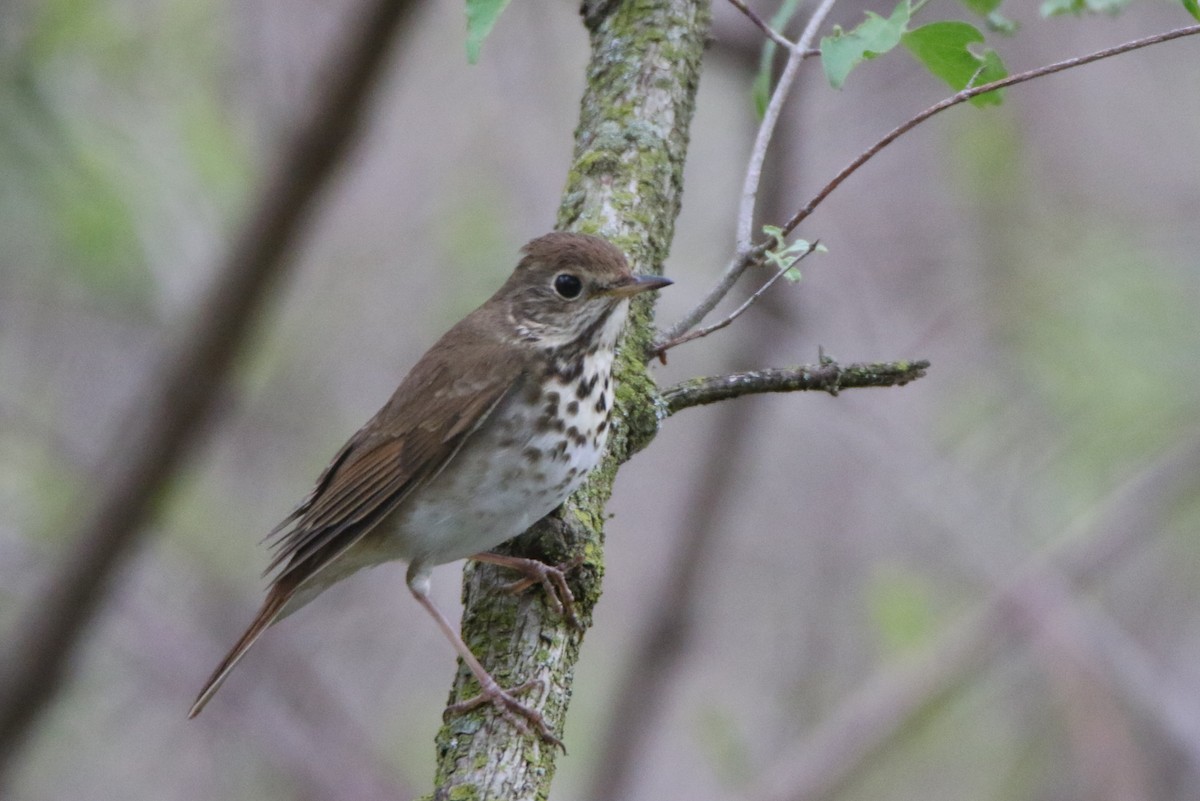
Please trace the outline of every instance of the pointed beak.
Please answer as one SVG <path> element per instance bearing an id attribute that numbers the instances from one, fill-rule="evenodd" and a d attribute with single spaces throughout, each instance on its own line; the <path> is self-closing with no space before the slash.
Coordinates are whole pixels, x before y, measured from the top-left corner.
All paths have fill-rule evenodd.
<path id="1" fill-rule="evenodd" d="M 650 275 L 634 275 L 627 280 L 610 288 L 606 294 L 621 298 L 628 297 L 647 291 L 660 289 L 670 285 L 674 282 L 662 276 Z"/>

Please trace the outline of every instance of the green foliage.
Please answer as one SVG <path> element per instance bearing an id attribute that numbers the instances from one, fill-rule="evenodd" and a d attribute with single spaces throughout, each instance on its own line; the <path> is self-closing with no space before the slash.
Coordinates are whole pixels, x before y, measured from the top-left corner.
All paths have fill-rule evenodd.
<path id="1" fill-rule="evenodd" d="M 0 464 L 0 496 L 5 502 L 7 511 L 25 522 L 25 530 L 31 538 L 44 542 L 60 543 L 79 512 L 84 477 L 79 465 L 70 461 L 71 454 L 55 447 L 57 443 L 43 435 L 52 429 L 56 414 L 60 412 L 57 399 L 47 394 L 30 398 L 29 409 L 19 412 L 20 424 L 0 433 L 0 448 L 8 458 Z"/>
<path id="2" fill-rule="evenodd" d="M 985 16 L 985 22 L 988 29 L 1007 36 L 1015 34 L 1019 27 L 1017 23 L 1005 17 L 998 12 L 991 12 Z"/>
<path id="3" fill-rule="evenodd" d="M 986 16 L 996 11 L 1001 4 L 1002 0 L 960 0 L 963 6 L 974 13 L 981 16 Z"/>
<path id="4" fill-rule="evenodd" d="M 995 52 L 989 49 L 979 56 L 969 49 L 969 45 L 984 42 L 984 36 L 973 26 L 963 22 L 943 21 L 929 24 L 904 34 L 902 40 L 909 52 L 932 73 L 958 91 L 971 86 L 985 84 L 1005 77 L 1007 73 Z M 996 105 L 1002 101 L 1001 89 L 971 98 L 971 102 L 977 106 Z"/>
<path id="5" fill-rule="evenodd" d="M 772 89 L 771 82 L 771 73 L 777 47 L 775 43 L 768 38 L 764 44 L 760 59 L 759 69 L 752 88 L 752 96 L 757 117 L 761 119 L 765 113 Z M 784 0 L 780 7 L 772 17 L 770 21 L 771 27 L 778 32 L 784 30 L 799 8 L 799 0 Z"/>
<path id="6" fill-rule="evenodd" d="M 1113 15 L 1119 12 L 1128 4 L 1130 0 L 1045 0 L 1039 8 L 1040 14 L 1044 17 L 1058 16 L 1068 14 L 1081 15 L 1085 13 L 1105 13 Z"/>
<path id="7" fill-rule="evenodd" d="M 179 107 L 173 121 L 180 133 L 182 151 L 199 182 L 208 190 L 217 195 L 227 197 L 240 197 L 247 189 L 247 177 L 252 171 L 228 113 L 214 92 L 195 92 L 179 99 Z"/>
<path id="8" fill-rule="evenodd" d="M 910 650 L 927 642 L 937 630 L 937 622 L 930 596 L 931 592 L 928 582 L 915 573 L 894 569 L 890 569 L 874 577 L 867 590 L 867 602 L 869 613 L 887 651 L 894 653 Z"/>
<path id="9" fill-rule="evenodd" d="M 1198 21 L 1200 21 L 1200 2 L 1197 0 L 1182 0 L 1183 5 L 1190 15 Z"/>
<path id="10" fill-rule="evenodd" d="M 1014 33 L 1017 28 L 1016 23 L 1001 15 L 998 10 L 1003 0 L 960 0 L 963 6 L 973 13 L 983 18 L 989 29 L 1008 35 Z"/>
<path id="11" fill-rule="evenodd" d="M 123 29 L 113 11 L 101 0 L 50 0 L 40 4 L 23 47 L 22 55 L 35 65 L 42 65 L 54 57 L 69 54 L 86 53 L 99 62 L 108 61 L 111 65 L 120 61 L 120 52 L 128 45 L 129 32 Z"/>
<path id="12" fill-rule="evenodd" d="M 786 271 L 784 277 L 788 280 L 794 282 L 801 280 L 801 273 L 794 265 L 799 261 L 812 252 L 828 252 L 824 245 L 819 243 L 811 244 L 806 240 L 798 239 L 790 243 L 786 242 L 781 228 L 775 226 L 765 225 L 762 230 L 774 240 L 774 246 L 764 253 L 764 259 L 778 271 Z"/>
<path id="13" fill-rule="evenodd" d="M 836 25 L 832 36 L 823 37 L 821 41 L 821 58 L 826 76 L 833 88 L 840 89 L 851 70 L 860 63 L 886 53 L 899 44 L 910 19 L 911 10 L 909 0 L 902 0 L 887 19 L 868 11 L 866 20 L 847 33 Z"/>
<path id="14" fill-rule="evenodd" d="M 127 200 L 127 192 L 121 188 L 122 180 L 101 161 L 89 161 L 84 170 L 54 183 L 52 207 L 60 236 L 68 251 L 63 264 L 85 287 L 114 296 L 143 296 L 149 283 L 149 273 L 139 246 L 133 210 Z M 80 155 L 87 155 L 81 147 Z"/>
<path id="15" fill-rule="evenodd" d="M 139 225 L 128 174 L 122 169 L 121 142 L 86 128 L 55 108 L 32 85 L 0 86 L 0 210 L 0 260 L 8 260 L 30 278 L 59 278 L 92 294 L 119 302 L 128 309 L 144 306 L 151 296 L 152 280 L 140 243 Z"/>
<path id="16" fill-rule="evenodd" d="M 902 0 L 887 19 L 868 11 L 865 20 L 848 33 L 835 25 L 834 34 L 821 40 L 822 64 L 832 88 L 840 88 L 853 68 L 864 61 L 883 55 L 903 42 L 908 50 L 925 68 L 957 90 L 979 85 L 1004 77 L 1007 73 L 998 55 L 989 48 L 977 54 L 970 47 L 985 42 L 985 36 L 974 26 L 964 22 L 939 21 L 909 31 L 910 20 L 923 4 Z M 1003 32 L 1015 31 L 1015 25 L 996 12 L 1000 0 L 961 0 L 967 8 L 986 17 L 990 28 Z M 1002 101 L 999 91 L 972 98 L 971 102 L 977 106 L 994 105 Z"/>
<path id="17" fill-rule="evenodd" d="M 701 751 L 705 753 L 709 765 L 722 783 L 732 787 L 742 785 L 754 774 L 752 757 L 746 738 L 739 729 L 737 719 L 726 707 L 708 703 L 699 709 L 696 717 L 697 739 Z"/>
<path id="18" fill-rule="evenodd" d="M 466 6 L 467 24 L 467 35 L 466 46 L 468 62 L 472 64 L 477 63 L 481 46 L 484 40 L 490 33 L 503 10 L 507 7 L 509 0 L 467 0 Z"/>
<path id="19" fill-rule="evenodd" d="M 507 234 L 513 227 L 505 212 L 515 204 L 513 194 L 503 180 L 490 169 L 472 169 L 469 181 L 455 181 L 459 188 L 435 217 L 430 232 L 446 264 L 455 265 L 455 279 L 458 290 L 445 296 L 446 307 L 439 310 L 439 325 L 449 326 L 485 300 L 506 277 L 510 268 L 504 259 L 497 259 L 497 254 L 513 254 L 520 243 L 511 241 Z"/>
<path id="20" fill-rule="evenodd" d="M 1020 343 L 1047 409 L 1054 413 L 1058 428 L 1069 444 L 1065 452 L 1086 497 L 1093 481 L 1109 478 L 1103 467 L 1163 447 L 1192 419 L 1200 394 L 1200 382 L 1194 372 L 1182 368 L 1200 349 L 1200 328 L 1195 325 L 1195 310 L 1188 307 L 1187 266 L 1155 264 L 1153 250 L 1098 220 L 1073 220 L 1062 214 L 1055 229 L 1044 233 L 1045 252 L 1055 254 L 1020 275 L 1027 292 L 1024 311 L 1035 324 L 1028 326 Z M 1076 286 L 1080 276 L 1087 276 L 1085 287 Z"/>
<path id="21" fill-rule="evenodd" d="M 222 5 L 204 0 L 167 0 L 148 15 L 131 14 L 132 6 L 100 0 L 48 0 L 30 7 L 26 22 L 3 50 L 5 73 L 0 78 L 0 262 L 13 264 L 22 281 L 59 283 L 103 305 L 138 314 L 152 310 L 157 274 L 174 268 L 167 259 L 150 258 L 181 224 L 197 235 L 221 224 L 219 209 L 235 209 L 252 176 L 235 113 L 223 88 L 228 39 L 220 28 Z"/>

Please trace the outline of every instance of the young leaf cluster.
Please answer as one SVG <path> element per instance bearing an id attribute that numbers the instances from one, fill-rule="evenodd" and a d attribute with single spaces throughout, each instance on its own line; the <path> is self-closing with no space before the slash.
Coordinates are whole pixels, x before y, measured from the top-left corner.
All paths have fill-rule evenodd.
<path id="1" fill-rule="evenodd" d="M 790 243 L 786 242 L 785 235 L 780 227 L 768 225 L 764 225 L 762 231 L 773 240 L 773 247 L 763 253 L 764 260 L 779 272 L 783 273 L 783 277 L 792 282 L 797 282 L 801 280 L 801 273 L 794 265 L 811 252 L 828 252 L 826 247 L 818 242 L 810 243 L 806 240 L 798 239 Z"/>

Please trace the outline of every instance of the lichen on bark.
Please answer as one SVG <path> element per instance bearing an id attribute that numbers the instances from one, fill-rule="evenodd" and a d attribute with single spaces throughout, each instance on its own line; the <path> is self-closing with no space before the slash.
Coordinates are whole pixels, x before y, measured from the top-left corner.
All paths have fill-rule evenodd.
<path id="1" fill-rule="evenodd" d="M 624 250 L 636 272 L 660 273 L 671 242 L 682 196 L 682 175 L 710 12 L 708 0 L 590 1 L 584 10 L 591 37 L 591 52 L 574 151 L 556 227 L 605 236 Z M 581 642 L 599 594 L 603 565 L 603 522 L 615 475 L 621 464 L 653 438 L 666 409 L 646 369 L 644 357 L 653 335 L 652 300 L 644 297 L 635 303 L 616 364 L 617 396 L 608 455 L 589 480 L 561 509 L 501 549 L 553 562 L 581 554 L 585 561 L 570 579 L 583 629 L 573 629 L 549 608 L 538 589 L 513 598 L 498 589 L 512 578 L 493 566 L 469 563 L 464 573 L 463 637 L 501 684 L 541 679 L 543 688 L 527 697 L 561 736 Z M 435 798 L 546 799 L 555 767 L 557 750 L 532 736 L 522 736 L 488 707 L 449 721 L 438 734 Z M 461 664 L 449 700 L 461 700 L 478 692 L 478 686 Z"/>

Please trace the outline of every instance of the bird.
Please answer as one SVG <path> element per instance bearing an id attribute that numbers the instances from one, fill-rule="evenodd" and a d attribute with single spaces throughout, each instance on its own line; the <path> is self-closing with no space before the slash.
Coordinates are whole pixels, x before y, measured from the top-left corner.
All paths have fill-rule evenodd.
<path id="1" fill-rule="evenodd" d="M 407 562 L 406 583 L 415 599 L 428 612 L 480 684 L 480 696 L 446 709 L 452 715 L 489 702 L 524 735 L 531 725 L 546 741 L 562 745 L 540 713 L 517 698 L 531 683 L 505 690 L 491 677 L 429 595 L 432 567 L 466 558 L 495 563 L 527 576 L 513 587 L 545 586 L 554 609 L 571 603 L 562 568 L 491 551 L 556 509 L 584 480 L 603 455 L 611 425 L 614 353 L 633 296 L 672 284 L 666 277 L 633 274 L 621 249 L 599 236 L 555 231 L 527 242 L 514 272 L 490 298 L 447 331 L 413 366 L 385 405 L 338 450 L 306 498 L 268 536 L 275 552 L 264 575 L 272 576 L 261 610 L 204 684 L 187 716 L 195 718 L 266 629 L 310 602 L 325 589 L 366 567 L 397 560 Z"/>

